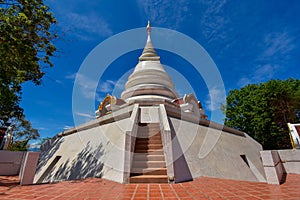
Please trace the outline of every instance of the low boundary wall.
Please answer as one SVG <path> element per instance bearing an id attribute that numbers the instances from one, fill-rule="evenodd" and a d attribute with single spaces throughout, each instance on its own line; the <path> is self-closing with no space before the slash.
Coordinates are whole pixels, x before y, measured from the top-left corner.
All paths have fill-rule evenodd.
<path id="1" fill-rule="evenodd" d="M 300 150 L 296 150 L 294 149 L 292 150 L 276 150 L 260 151 L 261 155 L 265 172 L 268 184 L 280 184 L 284 182 L 285 175 L 288 174 L 300 174 Z"/>
<path id="2" fill-rule="evenodd" d="M 12 151 L 8 151 L 2 150 L 4 151 L 0 151 L 0 175 L 7 176 L 17 176 L 17 174 L 20 178 L 20 184 L 22 185 L 26 185 L 33 184 L 33 179 L 36 169 L 39 156 L 39 152 Z"/>

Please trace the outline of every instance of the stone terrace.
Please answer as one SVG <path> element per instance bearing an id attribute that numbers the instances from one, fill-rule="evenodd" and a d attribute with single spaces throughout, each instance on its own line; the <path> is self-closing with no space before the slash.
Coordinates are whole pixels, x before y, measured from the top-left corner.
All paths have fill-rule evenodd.
<path id="1" fill-rule="evenodd" d="M 300 194 L 299 190 L 300 186 L 300 174 L 288 174 L 285 183 L 281 185 L 269 185 L 265 183 L 261 183 L 213 178 L 203 177 L 195 179 L 194 181 L 176 184 L 122 184 L 98 178 L 91 178 L 78 181 L 68 181 L 51 184 L 47 184 L 24 186 L 19 186 L 17 177 L 0 176 L 0 199 L 75 199 L 129 199 L 187 199 L 233 199 L 245 199 L 249 200 L 264 199 L 269 199 L 300 200 Z"/>

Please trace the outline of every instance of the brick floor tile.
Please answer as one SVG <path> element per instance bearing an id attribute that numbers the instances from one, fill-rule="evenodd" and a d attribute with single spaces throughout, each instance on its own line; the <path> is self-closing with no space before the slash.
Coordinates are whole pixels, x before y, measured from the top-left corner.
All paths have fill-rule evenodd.
<path id="1" fill-rule="evenodd" d="M 147 193 L 136 193 L 134 196 L 134 198 L 145 197 L 147 197 Z"/>
<path id="2" fill-rule="evenodd" d="M 137 191 L 135 192 L 140 193 L 147 193 L 149 191 L 146 189 L 137 189 Z"/>
<path id="3" fill-rule="evenodd" d="M 247 200 L 263 200 L 261 198 L 253 196 L 249 196 L 248 195 Z"/>
<path id="4" fill-rule="evenodd" d="M 84 200 L 84 197 L 71 197 L 70 200 Z"/>
<path id="5" fill-rule="evenodd" d="M 212 197 L 209 199 L 214 200 L 224 200 L 224 198 L 220 197 Z"/>
<path id="6" fill-rule="evenodd" d="M 147 200 L 147 197 L 134 197 L 134 200 Z"/>
<path id="7" fill-rule="evenodd" d="M 180 198 L 186 197 L 190 197 L 190 194 L 186 193 L 177 193 L 178 197 L 182 197 Z"/>
<path id="8" fill-rule="evenodd" d="M 152 198 L 152 197 L 155 198 L 153 197 L 157 198 L 160 197 L 161 199 L 162 195 L 161 193 L 149 193 L 149 197 Z"/>
<path id="9" fill-rule="evenodd" d="M 53 200 L 66 200 L 66 198 L 64 197 L 55 197 L 57 198 L 53 198 Z"/>
<path id="10" fill-rule="evenodd" d="M 151 189 L 150 188 L 149 193 L 157 193 L 162 192 L 158 189 Z"/>
<path id="11" fill-rule="evenodd" d="M 61 182 L 54 184 L 46 184 L 27 186 L 20 186 L 16 183 L 18 179 L 12 179 L 11 184 L 9 177 L 0 176 L 0 199 L 40 199 L 38 200 L 47 199 L 113 199 L 122 200 L 137 199 L 186 199 L 184 200 L 193 199 L 218 199 L 239 200 L 243 199 L 258 200 L 272 199 L 299 200 L 300 175 L 293 174 L 288 176 L 285 183 L 281 185 L 269 185 L 265 183 L 248 182 L 204 177 L 198 178 L 190 182 L 175 184 L 121 184 L 97 178 L 93 178 L 82 180 Z"/>
<path id="12" fill-rule="evenodd" d="M 55 199 L 53 197 L 49 197 L 41 196 L 43 197 L 38 197 L 33 200 L 44 200 Z"/>
<path id="13" fill-rule="evenodd" d="M 117 200 L 131 200 L 133 198 L 129 197 L 118 197 Z"/>

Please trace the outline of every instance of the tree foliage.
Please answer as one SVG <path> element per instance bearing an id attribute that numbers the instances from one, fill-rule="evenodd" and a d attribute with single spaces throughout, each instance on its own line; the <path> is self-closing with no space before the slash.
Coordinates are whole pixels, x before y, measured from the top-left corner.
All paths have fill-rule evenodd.
<path id="1" fill-rule="evenodd" d="M 289 79 L 287 80 L 272 80 L 265 83 L 257 84 L 251 84 L 240 89 L 230 91 L 226 101 L 226 105 L 223 105 L 223 111 L 226 112 L 225 125 L 232 127 L 247 133 L 253 137 L 263 145 L 264 149 L 270 149 L 291 148 L 288 130 L 287 123 L 300 123 L 300 80 Z"/>
<path id="2" fill-rule="evenodd" d="M 22 140 L 18 141 L 14 141 L 8 148 L 8 150 L 13 151 L 27 151 L 28 149 L 28 140 Z"/>
<path id="3" fill-rule="evenodd" d="M 18 121 L 27 126 L 22 128 L 28 129 L 28 127 L 24 122 L 23 110 L 19 104 L 21 100 L 22 90 L 22 83 L 30 81 L 37 85 L 41 83 L 44 73 L 44 69 L 53 65 L 50 60 L 50 58 L 56 50 L 53 41 L 58 36 L 51 32 L 51 26 L 56 23 L 56 21 L 53 15 L 49 10 L 49 7 L 44 4 L 42 0 L 0 0 L 0 126 L 3 126 L 9 122 Z"/>
<path id="4" fill-rule="evenodd" d="M 16 151 L 26 151 L 27 149 L 27 145 L 29 141 L 29 140 L 33 139 L 34 140 L 38 139 L 40 136 L 38 130 L 32 127 L 30 122 L 25 119 L 25 117 L 21 117 L 20 119 L 14 118 L 12 122 L 13 126 L 12 124 L 13 141 L 11 145 L 9 146 L 9 150 Z"/>

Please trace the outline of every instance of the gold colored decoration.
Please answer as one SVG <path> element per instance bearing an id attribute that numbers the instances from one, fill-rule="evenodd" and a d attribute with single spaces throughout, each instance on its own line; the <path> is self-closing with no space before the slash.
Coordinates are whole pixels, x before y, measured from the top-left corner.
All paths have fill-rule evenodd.
<path id="1" fill-rule="evenodd" d="M 99 117 L 104 115 L 109 112 L 108 111 L 106 108 L 106 106 L 110 104 L 111 105 L 112 105 L 116 104 L 117 100 L 116 101 L 116 97 L 112 96 L 108 94 L 107 94 L 105 98 L 103 100 L 99 105 L 98 108 L 99 114 L 98 118 Z"/>

